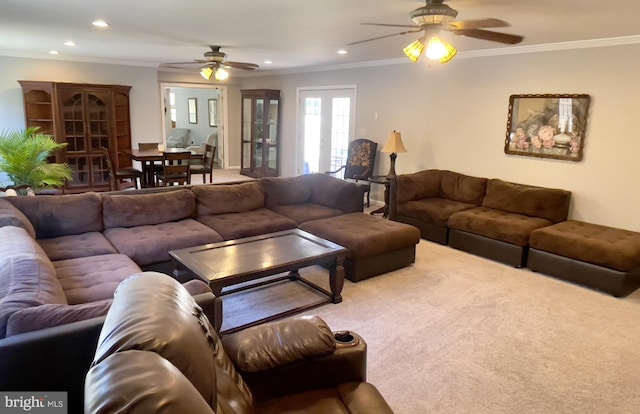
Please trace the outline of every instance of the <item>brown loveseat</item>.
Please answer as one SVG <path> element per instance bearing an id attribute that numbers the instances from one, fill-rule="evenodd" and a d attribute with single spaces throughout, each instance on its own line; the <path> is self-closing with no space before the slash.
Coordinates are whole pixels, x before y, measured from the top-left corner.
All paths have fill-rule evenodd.
<path id="1" fill-rule="evenodd" d="M 374 386 L 366 382 L 366 344 L 361 337 L 351 333 L 352 342 L 340 343 L 324 322 L 319 317 L 299 317 L 248 329 L 220 340 L 196 303 L 176 281 L 166 275 L 151 272 L 130 277 L 119 286 L 103 327 L 92 368 L 87 375 L 85 389 L 85 414 L 122 412 L 146 414 L 160 412 L 182 414 L 217 413 L 221 414 L 264 413 L 282 414 L 291 413 L 346 413 L 359 414 L 392 413 L 391 409 Z"/>
<path id="2" fill-rule="evenodd" d="M 420 228 L 423 238 L 519 267 L 525 266 L 531 231 L 567 220 L 571 193 L 561 189 L 546 188 L 508 182 L 502 180 L 473 177 L 445 170 L 426 170 L 415 173 L 397 176 L 390 184 L 390 219 L 415 225 Z"/>

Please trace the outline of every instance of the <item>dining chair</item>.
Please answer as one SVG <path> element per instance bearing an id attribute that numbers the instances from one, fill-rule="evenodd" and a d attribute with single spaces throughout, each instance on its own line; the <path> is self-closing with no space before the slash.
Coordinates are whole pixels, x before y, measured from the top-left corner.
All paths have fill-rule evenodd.
<path id="1" fill-rule="evenodd" d="M 212 183 L 213 169 L 216 151 L 218 148 L 209 144 L 205 144 L 205 149 L 203 155 L 202 161 L 197 163 L 191 163 L 190 170 L 190 175 L 202 174 L 203 183 L 206 183 L 206 174 L 209 174 L 209 183 Z"/>
<path id="2" fill-rule="evenodd" d="M 170 186 L 176 183 L 183 185 L 190 184 L 190 169 L 191 151 L 185 151 L 183 152 L 163 152 L 163 163 L 161 172 L 156 173 L 156 179 L 159 184 L 161 181 L 163 186 Z"/>
<path id="3" fill-rule="evenodd" d="M 109 181 L 110 191 L 120 190 L 133 187 L 136 189 L 140 188 L 140 182 L 142 179 L 142 171 L 139 170 L 133 167 L 127 167 L 116 169 L 112 160 L 111 154 L 106 147 L 101 147 L 109 173 Z"/>

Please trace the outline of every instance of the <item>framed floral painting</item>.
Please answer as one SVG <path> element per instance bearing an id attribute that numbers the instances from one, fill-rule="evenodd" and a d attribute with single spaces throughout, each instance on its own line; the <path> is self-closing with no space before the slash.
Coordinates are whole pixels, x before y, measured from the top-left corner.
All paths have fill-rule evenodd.
<path id="1" fill-rule="evenodd" d="M 510 95 L 504 152 L 508 154 L 576 161 L 581 161 L 583 157 L 583 151 L 590 99 L 590 95 L 580 94 L 542 94 L 538 95 Z"/>

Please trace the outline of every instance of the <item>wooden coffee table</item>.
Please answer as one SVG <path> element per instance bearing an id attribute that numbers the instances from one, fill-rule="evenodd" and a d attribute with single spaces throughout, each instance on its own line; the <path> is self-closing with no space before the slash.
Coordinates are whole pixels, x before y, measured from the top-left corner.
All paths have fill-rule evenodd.
<path id="1" fill-rule="evenodd" d="M 302 282 L 325 295 L 323 299 L 305 306 L 285 311 L 223 332 L 230 333 L 251 326 L 282 317 L 329 302 L 338 303 L 342 301 L 341 293 L 344 281 L 344 269 L 343 264 L 347 249 L 332 242 L 298 229 L 294 229 L 268 234 L 171 251 L 169 253 L 176 263 L 175 277 L 181 277 L 187 272 L 207 282 L 215 295 L 215 316 L 214 327 L 219 333 L 222 325 L 222 296 L 287 279 Z M 329 268 L 329 291 L 305 279 L 298 274 L 298 269 L 320 264 Z M 287 275 L 260 281 L 258 280 L 287 272 Z M 239 284 L 244 284 L 233 289 L 222 289 Z"/>

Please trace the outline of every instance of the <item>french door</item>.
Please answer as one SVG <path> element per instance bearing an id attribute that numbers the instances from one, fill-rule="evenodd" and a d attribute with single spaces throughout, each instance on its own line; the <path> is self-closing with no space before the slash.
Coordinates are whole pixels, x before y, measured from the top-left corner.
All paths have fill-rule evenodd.
<path id="1" fill-rule="evenodd" d="M 348 144 L 354 135 L 355 123 L 355 86 L 321 89 L 304 89 L 299 91 L 298 125 L 301 134 L 299 156 L 298 174 L 305 174 L 330 171 L 335 171 L 346 164 Z"/>

